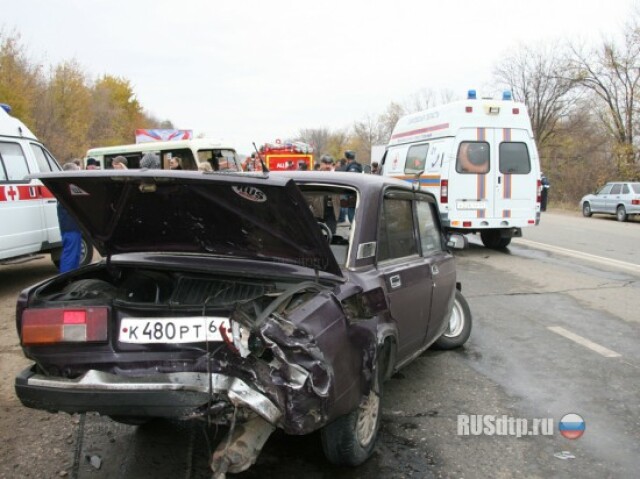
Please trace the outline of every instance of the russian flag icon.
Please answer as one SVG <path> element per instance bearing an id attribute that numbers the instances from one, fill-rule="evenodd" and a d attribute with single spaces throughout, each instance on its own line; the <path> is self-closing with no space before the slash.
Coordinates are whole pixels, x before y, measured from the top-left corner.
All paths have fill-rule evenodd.
<path id="1" fill-rule="evenodd" d="M 580 415 L 573 413 L 567 414 L 561 418 L 559 425 L 559 430 L 563 437 L 570 439 L 577 439 L 583 435 L 585 431 L 585 423 L 583 419 Z"/>

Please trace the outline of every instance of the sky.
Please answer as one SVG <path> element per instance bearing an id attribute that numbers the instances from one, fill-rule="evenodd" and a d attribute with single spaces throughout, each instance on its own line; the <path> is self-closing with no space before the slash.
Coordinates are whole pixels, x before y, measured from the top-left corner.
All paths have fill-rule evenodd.
<path id="1" fill-rule="evenodd" d="M 242 153 L 252 152 L 252 145 L 293 138 L 303 128 L 347 128 L 368 116 L 378 117 L 391 102 L 406 103 L 421 90 L 450 91 L 459 99 L 472 87 L 482 96 L 498 94 L 492 72 L 497 63 L 522 45 L 536 45 L 543 42 L 579 41 L 590 45 L 618 34 L 640 1 L 636 0 L 449 0 L 437 2 L 426 0 L 312 1 L 265 0 L 183 0 L 175 2 L 164 0 L 0 0 L 0 29 L 19 32 L 30 59 L 49 65 L 76 59 L 91 80 L 105 73 L 128 79 L 145 110 L 157 118 L 171 120 L 175 127 L 226 141 Z"/>

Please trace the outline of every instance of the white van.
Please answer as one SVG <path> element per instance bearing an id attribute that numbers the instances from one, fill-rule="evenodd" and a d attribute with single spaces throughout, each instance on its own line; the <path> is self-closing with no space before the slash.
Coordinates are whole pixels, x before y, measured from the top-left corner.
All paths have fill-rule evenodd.
<path id="1" fill-rule="evenodd" d="M 38 179 L 27 179 L 27 175 L 42 172 L 53 172 L 62 170 L 56 160 L 23 123 L 9 114 L 11 110 L 9 106 L 2 104 L 0 110 L 0 264 L 15 264 L 38 258 L 40 253 L 49 252 L 54 263 L 58 266 L 61 250 L 61 239 L 57 214 L 57 201 L 49 191 Z M 87 264 L 92 260 L 93 249 L 83 237 L 81 264 Z"/>
<path id="2" fill-rule="evenodd" d="M 95 148 L 89 149 L 86 154 L 85 162 L 90 158 L 96 159 L 101 169 L 112 169 L 112 160 L 117 156 L 125 156 L 128 161 L 127 168 L 139 168 L 139 162 L 146 153 L 156 153 L 161 160 L 161 167 L 168 170 L 170 158 L 176 157 L 180 158 L 184 170 L 198 170 L 198 163 L 208 162 L 214 171 L 242 171 L 235 149 L 229 145 L 213 139 L 194 139 L 192 140 L 162 141 L 149 142 L 134 144 Z"/>
<path id="3" fill-rule="evenodd" d="M 502 100 L 476 99 L 475 91 L 470 89 L 468 99 L 401 117 L 394 129 L 382 161 L 382 174 L 412 181 L 418 179 L 421 187 L 433 193 L 438 199 L 443 226 L 448 230 L 465 233 L 480 233 L 483 244 L 490 248 L 505 248 L 512 238 L 522 236 L 522 227 L 538 225 L 540 217 L 541 181 L 539 159 L 527 110 L 524 104 L 512 101 L 510 92 L 505 92 Z"/>

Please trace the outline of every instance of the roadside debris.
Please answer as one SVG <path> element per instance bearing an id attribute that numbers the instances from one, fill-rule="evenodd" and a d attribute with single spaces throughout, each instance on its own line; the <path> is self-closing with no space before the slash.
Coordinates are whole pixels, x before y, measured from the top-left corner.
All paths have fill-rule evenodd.
<path id="1" fill-rule="evenodd" d="M 238 473 L 247 470 L 250 466 L 254 464 L 261 450 L 268 438 L 275 429 L 273 425 L 269 423 L 261 417 L 256 417 L 243 424 L 240 424 L 230 430 L 227 437 L 222 439 L 212 457 L 211 468 L 214 473 L 214 479 L 224 479 L 227 472 L 234 473 Z"/>
<path id="2" fill-rule="evenodd" d="M 575 459 L 576 456 L 574 455 L 569 451 L 562 451 L 554 454 L 554 457 L 565 460 L 570 459 Z"/>
<path id="3" fill-rule="evenodd" d="M 87 460 L 91 465 L 93 467 L 96 469 L 100 469 L 101 468 L 102 460 L 98 455 L 88 456 L 87 454 L 86 458 Z"/>

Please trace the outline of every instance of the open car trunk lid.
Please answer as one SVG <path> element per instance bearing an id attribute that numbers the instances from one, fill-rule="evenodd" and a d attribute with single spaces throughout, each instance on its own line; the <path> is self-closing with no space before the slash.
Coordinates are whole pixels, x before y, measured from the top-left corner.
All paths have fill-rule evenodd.
<path id="1" fill-rule="evenodd" d="M 341 276 L 341 271 L 308 205 L 294 181 L 283 177 L 272 177 L 243 174 L 204 174 L 200 172 L 146 171 L 128 171 L 67 172 L 33 175 L 41 180 L 76 219 L 102 256 L 136 252 L 162 252 L 203 254 L 221 257 L 245 258 L 298 265 Z"/>

